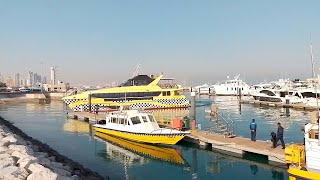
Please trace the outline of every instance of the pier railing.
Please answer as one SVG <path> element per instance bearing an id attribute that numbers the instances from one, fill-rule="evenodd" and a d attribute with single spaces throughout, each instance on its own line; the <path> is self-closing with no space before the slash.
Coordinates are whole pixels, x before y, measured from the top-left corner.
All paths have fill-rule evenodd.
<path id="1" fill-rule="evenodd" d="M 221 132 L 228 137 L 235 137 L 236 135 L 236 126 L 237 126 L 236 122 L 232 119 L 230 118 L 229 114 L 222 112 L 217 111 L 219 110 L 214 111 L 210 110 L 212 111 L 209 111 L 211 122 L 212 120 L 215 124 L 215 126 L 212 126 L 208 129 L 211 131 L 216 131 Z"/>

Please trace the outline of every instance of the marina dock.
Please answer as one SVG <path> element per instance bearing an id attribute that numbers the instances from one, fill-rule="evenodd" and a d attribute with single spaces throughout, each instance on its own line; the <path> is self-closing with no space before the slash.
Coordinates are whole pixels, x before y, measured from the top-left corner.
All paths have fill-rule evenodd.
<path id="1" fill-rule="evenodd" d="M 82 120 L 86 122 L 95 123 L 100 120 L 105 120 L 106 118 L 106 113 L 103 113 L 99 112 L 98 114 L 94 113 L 86 112 L 68 112 L 68 116 L 69 118 Z"/>
<path id="2" fill-rule="evenodd" d="M 238 157 L 242 157 L 246 153 L 251 153 L 263 156 L 265 156 L 271 164 L 285 164 L 285 156 L 284 149 L 278 146 L 277 148 L 271 148 L 272 144 L 271 142 L 264 141 L 258 140 L 254 142 L 248 138 L 238 137 L 228 138 L 223 135 L 215 133 L 203 131 L 195 131 L 190 134 L 192 135 L 187 135 L 184 139 L 185 141 L 195 143 L 205 148 L 211 146 L 213 150 L 226 154 Z"/>
<path id="3" fill-rule="evenodd" d="M 247 138 L 237 137 L 229 138 L 221 134 L 204 131 L 195 130 L 189 135 L 185 136 L 183 141 L 191 143 L 196 144 L 203 148 L 207 148 L 211 146 L 212 150 L 220 152 L 220 153 L 242 158 L 244 154 L 249 153 L 255 154 L 263 156 L 268 159 L 270 164 L 274 164 L 285 165 L 285 156 L 284 149 L 281 149 L 281 147 L 271 148 L 272 144 L 270 142 L 258 140 L 254 142 Z M 83 120 L 91 123 L 95 123 L 99 120 L 105 120 L 106 114 L 105 112 L 97 114 L 88 112 L 69 112 L 68 117 L 75 119 Z M 159 125 L 169 127 L 171 123 L 167 122 L 159 122 L 158 121 Z"/>
<path id="4" fill-rule="evenodd" d="M 269 102 L 265 101 L 251 100 L 240 100 L 239 102 L 242 104 L 250 104 L 262 106 L 276 107 L 285 108 L 291 108 L 295 109 L 300 110 L 312 111 L 317 110 L 317 107 L 312 106 L 308 106 L 302 103 L 290 104 L 286 104 L 278 102 Z"/>

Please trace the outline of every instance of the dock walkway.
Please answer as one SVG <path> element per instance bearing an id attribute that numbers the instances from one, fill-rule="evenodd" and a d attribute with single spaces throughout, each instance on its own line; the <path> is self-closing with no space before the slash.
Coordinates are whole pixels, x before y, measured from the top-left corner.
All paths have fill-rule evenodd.
<path id="1" fill-rule="evenodd" d="M 105 120 L 106 118 L 106 113 L 103 113 L 99 112 L 98 114 L 94 113 L 86 112 L 68 112 L 68 117 L 72 118 L 73 119 L 79 119 L 83 120 L 87 122 L 95 123 L 99 120 Z"/>
<path id="2" fill-rule="evenodd" d="M 311 106 L 309 106 L 303 103 L 287 104 L 286 104 L 279 102 L 270 102 L 266 101 L 250 100 L 240 100 L 240 103 L 247 104 L 251 104 L 263 106 L 277 107 L 286 108 L 291 108 L 301 110 L 305 110 L 310 111 L 317 110 L 317 107 Z"/>
<path id="3" fill-rule="evenodd" d="M 201 146 L 206 146 L 211 145 L 213 150 L 220 151 L 220 152 L 230 154 L 238 157 L 242 157 L 246 153 L 252 153 L 261 155 L 266 156 L 271 163 L 276 163 L 285 164 L 285 154 L 284 149 L 282 149 L 280 145 L 276 148 L 272 148 L 272 143 L 266 141 L 258 140 L 254 142 L 247 138 L 239 137 L 229 138 L 219 134 L 203 131 L 196 131 L 187 136 L 185 140 L 191 142 L 199 144 Z"/>

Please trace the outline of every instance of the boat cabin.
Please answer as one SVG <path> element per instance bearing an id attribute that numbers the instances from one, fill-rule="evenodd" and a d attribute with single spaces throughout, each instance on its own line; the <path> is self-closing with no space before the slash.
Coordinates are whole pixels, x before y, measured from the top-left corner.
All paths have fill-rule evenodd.
<path id="1" fill-rule="evenodd" d="M 100 121 L 99 123 L 100 125 L 104 125 L 108 128 L 121 131 L 142 132 L 140 131 L 146 132 L 150 132 L 156 130 L 160 128 L 153 115 L 148 113 L 140 112 L 137 110 L 125 110 L 123 111 L 117 111 L 109 113 L 106 116 L 106 121 Z"/>

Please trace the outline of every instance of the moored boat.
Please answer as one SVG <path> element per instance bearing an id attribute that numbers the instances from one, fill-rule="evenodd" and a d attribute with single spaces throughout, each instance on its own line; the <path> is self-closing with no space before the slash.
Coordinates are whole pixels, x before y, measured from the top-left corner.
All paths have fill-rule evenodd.
<path id="1" fill-rule="evenodd" d="M 160 128 L 157 122 L 152 114 L 138 111 L 139 110 L 121 110 L 119 111 L 111 112 L 106 115 L 106 120 L 102 120 L 97 124 L 94 125 L 95 132 L 104 133 L 109 135 L 116 136 L 122 138 L 145 143 L 158 144 L 165 144 L 174 145 L 183 138 L 186 134 L 190 134 L 190 131 L 181 131 L 173 129 L 164 128 Z"/>
<path id="2" fill-rule="evenodd" d="M 229 79 L 229 76 L 228 79 L 223 83 L 218 83 L 214 85 L 213 84 L 214 90 L 216 95 L 221 95 L 232 96 L 239 95 L 241 92 L 241 95 L 249 95 L 250 93 L 249 88 L 250 90 L 250 86 L 245 82 L 240 79 L 239 78 L 240 74 L 233 79 Z"/>
<path id="3" fill-rule="evenodd" d="M 320 179 L 320 159 L 319 154 L 320 150 L 319 139 L 319 123 L 314 120 L 319 118 L 315 116 L 313 122 L 306 124 L 304 130 L 304 144 L 293 144 L 286 148 L 285 151 L 286 161 L 289 166 L 288 172 L 291 180 L 295 180 L 304 179 L 311 180 Z M 316 115 L 319 112 L 315 112 Z"/>
<path id="4" fill-rule="evenodd" d="M 117 87 L 96 90 L 83 92 L 79 94 L 71 95 L 67 96 L 63 98 L 64 102 L 74 111 L 90 111 L 94 110 L 103 111 L 107 111 L 111 109 L 115 109 L 121 106 L 130 106 L 131 109 L 164 109 L 181 108 L 185 108 L 189 107 L 189 100 L 185 96 L 179 93 L 184 89 L 171 82 L 168 82 L 168 79 L 161 78 L 164 76 L 160 74 L 158 77 L 143 75 L 138 75 L 123 83 Z M 169 79 L 171 81 L 173 79 Z"/>

